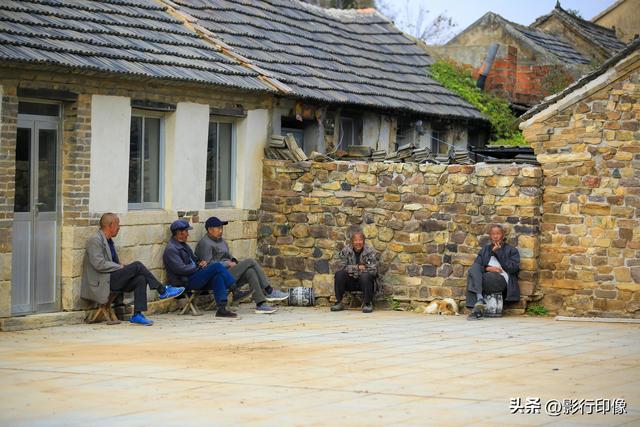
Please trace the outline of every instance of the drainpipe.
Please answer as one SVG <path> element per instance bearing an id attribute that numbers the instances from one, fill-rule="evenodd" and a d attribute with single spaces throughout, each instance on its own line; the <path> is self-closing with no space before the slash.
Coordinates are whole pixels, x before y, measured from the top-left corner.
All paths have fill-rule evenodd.
<path id="1" fill-rule="evenodd" d="M 484 90 L 485 82 L 493 63 L 499 47 L 499 43 L 492 43 L 489 48 L 486 58 L 481 68 L 480 74 L 477 80 L 476 84 L 479 89 Z"/>

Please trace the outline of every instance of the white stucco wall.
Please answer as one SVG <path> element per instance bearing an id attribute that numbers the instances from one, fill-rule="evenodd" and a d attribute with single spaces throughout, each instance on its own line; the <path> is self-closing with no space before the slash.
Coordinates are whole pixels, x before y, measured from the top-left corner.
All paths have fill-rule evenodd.
<path id="1" fill-rule="evenodd" d="M 267 143 L 270 119 L 268 110 L 264 109 L 248 110 L 247 117 L 237 122 L 236 175 L 236 207 L 243 209 L 259 209 L 261 201 L 262 175 L 262 163 L 264 156 L 264 149 Z"/>
<path id="2" fill-rule="evenodd" d="M 108 211 L 119 213 L 128 211 L 128 195 L 129 149 L 131 113 L 130 101 L 129 97 L 114 96 L 92 95 L 91 124 L 91 162 L 89 211 L 93 213 L 102 213 Z"/>
<path id="3" fill-rule="evenodd" d="M 203 209 L 205 204 L 205 188 L 207 144 L 209 120 L 209 105 L 190 103 L 178 103 L 175 112 L 166 116 L 165 127 L 165 209 L 174 210 L 196 210 Z"/>

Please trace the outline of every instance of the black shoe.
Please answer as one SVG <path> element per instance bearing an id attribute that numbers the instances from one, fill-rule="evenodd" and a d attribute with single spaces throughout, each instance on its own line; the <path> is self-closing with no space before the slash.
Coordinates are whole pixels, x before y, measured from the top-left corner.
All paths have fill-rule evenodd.
<path id="1" fill-rule="evenodd" d="M 335 312 L 339 311 L 343 311 L 344 309 L 344 305 L 340 302 L 338 302 L 331 306 L 330 311 Z"/>
<path id="2" fill-rule="evenodd" d="M 373 311 L 373 305 L 370 303 L 363 305 L 362 312 L 365 313 L 372 313 Z"/>
<path id="3" fill-rule="evenodd" d="M 237 318 L 237 314 L 236 313 L 229 310 L 225 307 L 221 307 L 217 309 L 215 317 Z"/>
<path id="4" fill-rule="evenodd" d="M 482 320 L 484 316 L 482 310 L 474 308 L 470 314 L 468 315 L 467 320 Z"/>

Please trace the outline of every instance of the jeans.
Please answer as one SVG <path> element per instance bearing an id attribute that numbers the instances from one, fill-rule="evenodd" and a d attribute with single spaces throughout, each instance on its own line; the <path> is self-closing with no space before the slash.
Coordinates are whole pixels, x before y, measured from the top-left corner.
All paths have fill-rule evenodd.
<path id="1" fill-rule="evenodd" d="M 227 295 L 229 288 L 231 288 L 236 281 L 224 266 L 223 264 L 217 262 L 208 265 L 189 276 L 185 288 L 188 290 L 213 290 L 216 302 L 217 303 L 226 302 L 228 299 Z"/>

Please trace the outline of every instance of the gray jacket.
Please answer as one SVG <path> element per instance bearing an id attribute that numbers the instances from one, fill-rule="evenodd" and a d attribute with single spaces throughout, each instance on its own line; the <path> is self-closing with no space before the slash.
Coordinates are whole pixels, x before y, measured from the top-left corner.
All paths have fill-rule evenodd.
<path id="1" fill-rule="evenodd" d="M 236 259 L 231 254 L 228 245 L 224 239 L 214 239 L 207 233 L 201 238 L 196 247 L 195 253 L 198 258 L 207 261 L 207 263 L 218 262 L 222 263 L 225 267 L 229 268 L 229 262 Z"/>
<path id="2" fill-rule="evenodd" d="M 86 249 L 83 265 L 83 272 L 81 288 L 81 297 L 102 304 L 107 303 L 110 292 L 110 273 L 119 269 L 123 266 L 112 261 L 111 253 L 105 236 L 101 230 L 99 230 L 87 240 Z"/>

